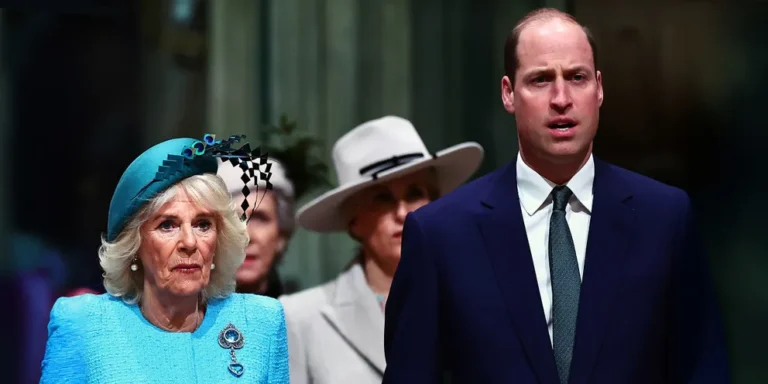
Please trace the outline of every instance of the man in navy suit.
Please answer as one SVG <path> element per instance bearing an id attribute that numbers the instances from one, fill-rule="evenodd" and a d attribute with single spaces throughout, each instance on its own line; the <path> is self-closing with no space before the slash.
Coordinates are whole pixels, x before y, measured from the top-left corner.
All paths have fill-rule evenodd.
<path id="1" fill-rule="evenodd" d="M 593 158 L 592 143 L 597 130 L 599 110 L 603 100 L 602 77 L 595 64 L 595 47 L 589 32 L 572 17 L 555 9 L 543 9 L 527 15 L 511 32 L 505 46 L 505 74 L 500 85 L 503 107 L 517 118 L 519 152 L 516 160 L 409 215 L 405 221 L 401 260 L 392 285 L 386 309 L 385 344 L 387 363 L 384 384 L 429 384 L 450 376 L 452 383 L 579 384 L 726 383 L 730 380 L 722 328 L 705 261 L 695 236 L 689 198 L 685 192 Z"/>

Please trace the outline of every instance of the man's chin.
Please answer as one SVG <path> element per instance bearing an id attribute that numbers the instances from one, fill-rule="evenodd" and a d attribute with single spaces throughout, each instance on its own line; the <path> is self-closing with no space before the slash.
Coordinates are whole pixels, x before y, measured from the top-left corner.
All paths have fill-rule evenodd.
<path id="1" fill-rule="evenodd" d="M 589 145 L 584 146 L 581 142 L 572 141 L 562 142 L 552 143 L 549 147 L 547 152 L 552 162 L 568 163 L 585 158 L 590 151 Z"/>

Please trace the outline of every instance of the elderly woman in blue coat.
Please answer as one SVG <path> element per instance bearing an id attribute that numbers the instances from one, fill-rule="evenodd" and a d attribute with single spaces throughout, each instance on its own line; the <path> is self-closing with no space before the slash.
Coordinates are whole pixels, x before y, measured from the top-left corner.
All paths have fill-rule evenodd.
<path id="1" fill-rule="evenodd" d="M 245 180 L 262 176 L 270 170 L 240 168 L 241 161 L 260 156 L 247 146 L 235 150 L 233 146 L 243 137 L 232 137 L 221 142 L 207 134 L 204 140 L 173 139 L 151 147 L 130 164 L 118 184 L 110 204 L 107 233 L 99 252 L 107 294 L 59 298 L 51 311 L 46 352 L 42 364 L 42 383 L 156 383 L 163 382 L 186 383 L 288 383 L 288 355 L 283 307 L 276 299 L 235 293 L 235 273 L 244 260 L 248 237 L 245 223 L 235 210 L 224 182 L 216 175 L 219 159 L 228 159 L 231 165 L 242 170 Z"/>

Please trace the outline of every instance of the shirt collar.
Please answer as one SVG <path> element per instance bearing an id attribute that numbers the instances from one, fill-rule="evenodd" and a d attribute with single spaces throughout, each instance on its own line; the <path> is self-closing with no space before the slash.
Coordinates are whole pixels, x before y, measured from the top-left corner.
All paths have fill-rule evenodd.
<path id="1" fill-rule="evenodd" d="M 516 163 L 518 192 L 522 206 L 528 215 L 532 215 L 547 203 L 551 193 L 556 184 L 548 180 L 537 173 L 524 162 L 519 152 Z M 582 168 L 565 184 L 571 190 L 578 201 L 587 211 L 591 213 L 593 200 L 594 164 L 593 156 L 590 154 L 589 158 Z"/>

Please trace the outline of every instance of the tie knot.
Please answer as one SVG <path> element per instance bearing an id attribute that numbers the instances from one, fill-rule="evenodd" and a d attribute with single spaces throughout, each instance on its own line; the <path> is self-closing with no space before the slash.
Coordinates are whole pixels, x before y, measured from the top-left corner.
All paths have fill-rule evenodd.
<path id="1" fill-rule="evenodd" d="M 554 209 L 556 211 L 565 211 L 565 208 L 569 200 L 573 193 L 567 186 L 558 186 L 553 189 L 552 193 Z"/>

